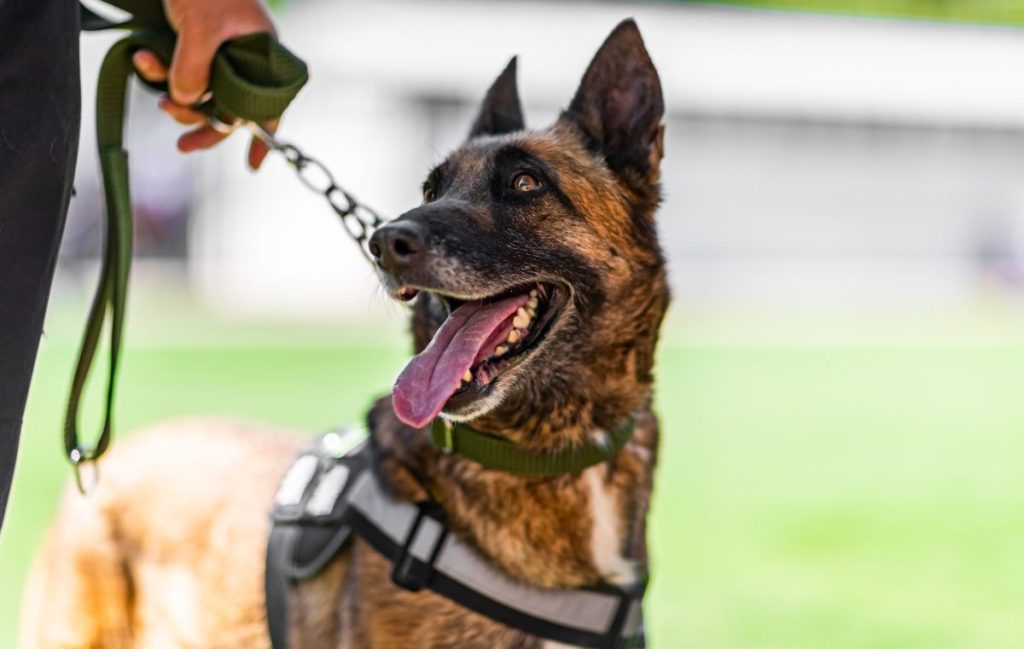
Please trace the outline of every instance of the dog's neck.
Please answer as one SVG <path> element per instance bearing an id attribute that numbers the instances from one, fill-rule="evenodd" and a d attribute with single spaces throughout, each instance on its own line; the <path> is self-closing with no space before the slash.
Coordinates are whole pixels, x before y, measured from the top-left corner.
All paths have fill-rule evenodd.
<path id="1" fill-rule="evenodd" d="M 585 331 L 573 320 L 552 334 L 548 347 L 566 350 L 548 366 L 486 414 L 467 423 L 478 430 L 507 439 L 529 453 L 563 449 L 598 439 L 632 417 L 635 422 L 632 438 L 623 449 L 607 461 L 578 472 L 546 478 L 520 476 L 489 469 L 455 454 L 445 454 L 430 443 L 428 431 L 412 429 L 396 419 L 389 396 L 380 400 L 371 412 L 369 422 L 377 452 L 377 472 L 399 497 L 412 501 L 435 500 L 446 510 L 449 527 L 511 575 L 544 587 L 575 587 L 598 582 L 627 583 L 646 570 L 646 519 L 656 456 L 658 427 L 650 406 L 654 350 L 668 298 L 662 265 L 654 264 L 651 277 L 638 274 L 605 297 L 617 310 L 585 314 L 589 327 Z M 427 346 L 442 316 L 422 299 L 413 310 L 413 336 L 417 352 Z"/>
<path id="2" fill-rule="evenodd" d="M 605 437 L 607 431 L 614 430 L 627 423 L 637 406 L 624 408 L 614 414 L 595 417 L 595 404 L 590 396 L 577 388 L 573 381 L 566 381 L 561 385 L 552 386 L 542 403 L 521 403 L 513 396 L 494 410 L 472 420 L 468 425 L 485 433 L 507 439 L 525 451 L 538 453 L 563 451 L 568 448 L 579 448 Z"/>
<path id="3" fill-rule="evenodd" d="M 602 581 L 621 584 L 631 582 L 646 569 L 646 519 L 657 446 L 657 423 L 647 404 L 638 409 L 634 436 L 623 450 L 608 461 L 579 472 L 547 478 L 527 477 L 490 470 L 456 455 L 445 454 L 431 445 L 425 431 L 411 429 L 397 420 L 385 396 L 371 412 L 369 421 L 376 453 L 378 475 L 400 497 L 411 501 L 436 500 L 445 509 L 450 529 L 475 546 L 510 575 L 538 585 L 553 587 L 576 587 Z"/>

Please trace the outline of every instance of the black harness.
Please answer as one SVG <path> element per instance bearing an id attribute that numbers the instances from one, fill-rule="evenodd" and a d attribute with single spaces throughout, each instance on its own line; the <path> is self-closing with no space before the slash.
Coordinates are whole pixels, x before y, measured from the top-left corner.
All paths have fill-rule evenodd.
<path id="1" fill-rule="evenodd" d="M 430 502 L 411 504 L 393 499 L 381 486 L 371 466 L 370 452 L 364 430 L 343 429 L 325 434 L 297 460 L 283 480 L 275 499 L 266 563 L 266 611 L 273 649 L 289 648 L 288 595 L 293 586 L 318 574 L 345 546 L 354 532 L 392 563 L 392 582 L 410 591 L 428 589 L 490 619 L 538 637 L 571 645 L 601 649 L 628 649 L 644 646 L 642 603 L 646 580 L 626 589 L 604 584 L 578 589 L 544 589 L 517 581 L 497 569 L 483 556 L 448 531 L 440 505 Z"/>

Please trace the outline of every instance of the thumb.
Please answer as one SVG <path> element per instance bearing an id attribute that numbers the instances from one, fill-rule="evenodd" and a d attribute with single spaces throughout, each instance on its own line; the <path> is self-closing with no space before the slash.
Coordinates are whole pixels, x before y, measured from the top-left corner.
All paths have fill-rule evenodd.
<path id="1" fill-rule="evenodd" d="M 210 70 L 213 58 L 220 44 L 215 31 L 199 29 L 181 29 L 170 68 L 169 80 L 170 94 L 173 101 L 179 105 L 188 106 L 195 104 L 205 92 L 209 84 Z"/>

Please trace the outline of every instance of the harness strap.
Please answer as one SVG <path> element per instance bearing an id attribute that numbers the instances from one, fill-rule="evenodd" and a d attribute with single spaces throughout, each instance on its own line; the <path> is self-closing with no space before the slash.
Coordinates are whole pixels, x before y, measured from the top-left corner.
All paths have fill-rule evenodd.
<path id="1" fill-rule="evenodd" d="M 108 0 L 110 4 L 130 12 L 133 18 L 117 25 L 82 6 L 83 27 L 93 30 L 115 27 L 138 29 L 111 47 L 101 66 L 96 97 L 96 131 L 107 210 L 105 239 L 99 284 L 90 310 L 69 394 L 64 433 L 65 452 L 75 469 L 79 488 L 84 490 L 79 470 L 81 465 L 99 458 L 109 446 L 123 332 L 128 279 L 132 250 L 132 220 L 127 153 L 123 147 L 127 84 L 135 72 L 131 57 L 139 49 L 151 49 L 165 64 L 171 60 L 177 36 L 167 23 L 161 0 Z M 306 65 L 280 44 L 271 34 L 259 33 L 234 39 L 221 46 L 214 58 L 211 73 L 211 98 L 199 108 L 205 113 L 222 121 L 242 120 L 263 122 L 280 116 L 308 79 Z M 79 435 L 80 401 L 97 352 L 102 331 L 109 316 L 110 322 L 110 353 L 102 429 L 93 446 L 82 445 Z M 166 91 L 166 84 L 146 83 L 154 89 Z"/>
<path id="2" fill-rule="evenodd" d="M 274 524 L 268 542 L 264 585 L 266 614 L 272 649 L 288 649 L 289 643 L 290 617 L 288 611 L 288 594 L 295 582 L 284 570 L 294 562 L 293 552 L 303 530 L 299 527 Z"/>
<path id="3" fill-rule="evenodd" d="M 608 585 L 577 589 L 544 589 L 513 579 L 494 566 L 476 550 L 448 531 L 440 505 L 428 502 L 415 504 L 396 500 L 383 489 L 369 463 L 369 450 L 363 445 L 355 453 L 341 456 L 324 453 L 322 446 L 300 457 L 282 482 L 275 501 L 274 524 L 268 543 L 266 575 L 266 608 L 273 649 L 287 649 L 290 624 L 287 595 L 294 585 L 317 574 L 337 553 L 353 532 L 392 563 L 392 582 L 410 591 L 430 590 L 484 616 L 538 637 L 576 646 L 609 649 L 643 646 L 642 601 L 646 578 L 626 590 Z"/>
<path id="4" fill-rule="evenodd" d="M 436 509 L 428 504 L 413 504 L 396 501 L 384 492 L 371 470 L 359 475 L 351 493 L 348 520 L 353 530 L 393 564 L 392 580 L 399 586 L 415 591 L 426 588 L 489 618 L 539 637 L 570 645 L 603 649 L 621 649 L 639 641 L 642 628 L 642 597 L 646 584 L 642 581 L 633 588 L 624 590 L 609 586 L 567 590 L 541 588 L 515 580 L 496 568 L 474 549 L 448 533 Z"/>

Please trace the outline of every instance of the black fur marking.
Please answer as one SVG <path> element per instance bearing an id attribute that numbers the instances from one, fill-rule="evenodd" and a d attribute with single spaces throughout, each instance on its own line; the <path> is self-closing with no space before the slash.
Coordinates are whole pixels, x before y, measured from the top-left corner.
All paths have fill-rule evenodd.
<path id="1" fill-rule="evenodd" d="M 422 186 L 422 190 L 425 194 L 428 190 L 432 190 L 434 194 L 434 200 L 440 198 L 446 188 L 445 181 L 448 175 L 450 163 L 447 159 L 432 168 Z"/>
<path id="2" fill-rule="evenodd" d="M 516 77 L 517 58 L 513 57 L 489 89 L 482 103 L 479 113 L 470 130 L 468 140 L 483 135 L 496 135 L 525 129 L 525 122 L 519 98 Z"/>
<path id="3" fill-rule="evenodd" d="M 498 199 L 525 202 L 538 198 L 549 193 L 554 196 L 565 209 L 575 216 L 580 215 L 571 199 L 561 190 L 556 173 L 538 157 L 518 146 L 511 144 L 504 146 L 495 153 L 491 183 L 494 196 Z M 540 190 L 525 194 L 517 191 L 511 186 L 516 175 L 524 171 L 534 174 L 543 184 Z"/>
<path id="4" fill-rule="evenodd" d="M 582 133 L 589 149 L 603 155 L 609 167 L 633 190 L 643 187 L 643 179 L 651 170 L 652 155 L 660 145 L 659 136 L 664 107 L 660 80 L 634 21 L 626 20 L 619 24 L 597 52 L 583 77 L 579 88 L 569 107 L 562 115 L 562 119 L 576 126 Z"/>

